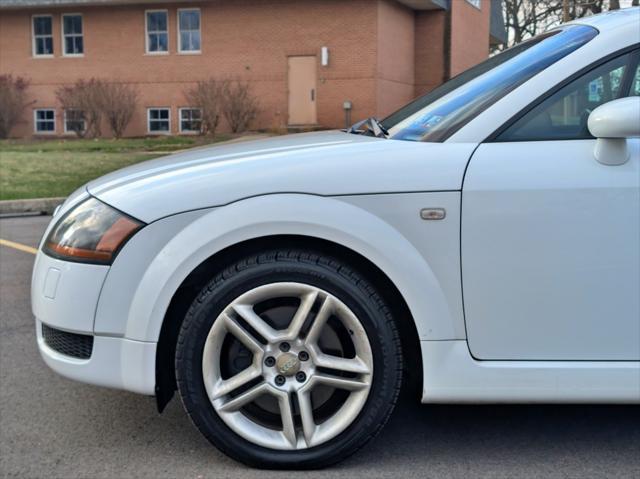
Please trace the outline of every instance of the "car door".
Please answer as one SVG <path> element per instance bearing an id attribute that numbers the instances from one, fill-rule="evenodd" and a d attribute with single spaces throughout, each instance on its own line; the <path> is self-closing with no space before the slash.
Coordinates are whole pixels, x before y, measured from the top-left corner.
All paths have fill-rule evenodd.
<path id="1" fill-rule="evenodd" d="M 626 163 L 616 166 L 603 165 L 594 159 L 595 140 L 587 130 L 587 116 L 596 106 L 619 97 L 640 93 L 638 54 L 636 50 L 609 58 L 557 88 L 505 127 L 491 140 L 480 145 L 472 157 L 465 176 L 462 195 L 461 254 L 465 316 L 470 351 L 476 359 L 513 360 L 640 360 L 640 146 L 638 138 L 627 140 L 631 156 Z"/>

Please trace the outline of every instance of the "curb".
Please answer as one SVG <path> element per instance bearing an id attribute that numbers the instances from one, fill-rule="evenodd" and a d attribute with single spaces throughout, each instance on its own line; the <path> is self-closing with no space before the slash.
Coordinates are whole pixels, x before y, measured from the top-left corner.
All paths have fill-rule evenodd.
<path id="1" fill-rule="evenodd" d="M 0 216 L 19 215 L 35 215 L 39 214 L 44 215 L 51 215 L 56 207 L 64 202 L 66 198 L 60 197 L 55 198 L 47 198 L 20 200 L 10 200 L 0 201 Z"/>

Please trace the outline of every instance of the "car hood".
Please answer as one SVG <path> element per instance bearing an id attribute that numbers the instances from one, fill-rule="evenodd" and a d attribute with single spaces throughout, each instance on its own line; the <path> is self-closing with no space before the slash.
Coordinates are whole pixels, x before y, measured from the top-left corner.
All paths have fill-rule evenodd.
<path id="1" fill-rule="evenodd" d="M 334 131 L 327 131 L 274 137 L 261 140 L 231 143 L 194 149 L 134 165 L 109 174 L 88 184 L 89 193 L 107 203 L 147 223 L 169 215 L 191 210 L 224 205 L 246 198 L 273 193 L 301 193 L 327 196 L 411 191 L 460 190 L 465 165 L 475 145 L 467 144 L 421 143 L 383 139 Z"/>

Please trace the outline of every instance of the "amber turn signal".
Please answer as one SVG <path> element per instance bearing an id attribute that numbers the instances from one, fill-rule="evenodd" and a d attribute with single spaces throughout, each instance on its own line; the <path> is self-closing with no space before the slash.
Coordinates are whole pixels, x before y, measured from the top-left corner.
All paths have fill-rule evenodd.
<path id="1" fill-rule="evenodd" d="M 77 206 L 60 219 L 51 231 L 44 244 L 43 251 L 47 254 L 57 258 L 71 261 L 101 264 L 111 264 L 120 250 L 131 236 L 145 225 L 141 222 L 134 219 L 94 198 L 90 198 Z"/>

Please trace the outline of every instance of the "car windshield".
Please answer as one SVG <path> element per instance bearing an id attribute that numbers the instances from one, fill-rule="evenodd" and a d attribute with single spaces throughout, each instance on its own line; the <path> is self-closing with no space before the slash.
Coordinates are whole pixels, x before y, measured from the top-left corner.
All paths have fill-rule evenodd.
<path id="1" fill-rule="evenodd" d="M 588 42 L 599 33 L 595 28 L 584 25 L 568 25 L 538 36 L 511 48 L 458 75 L 434 90 L 420 97 L 386 118 L 381 122 L 384 129 L 388 130 L 389 138 L 410 141 L 443 142 L 476 116 L 505 95 L 538 73 Z"/>

